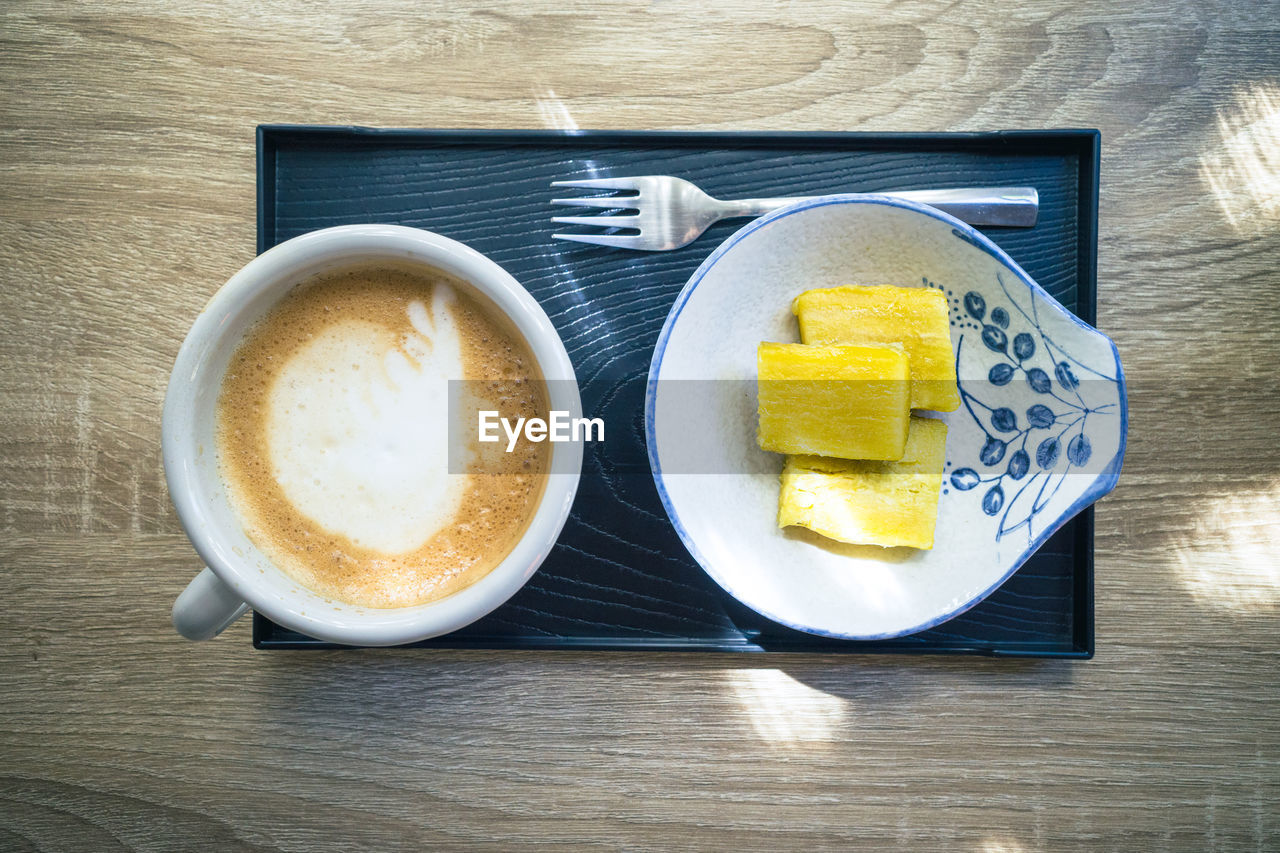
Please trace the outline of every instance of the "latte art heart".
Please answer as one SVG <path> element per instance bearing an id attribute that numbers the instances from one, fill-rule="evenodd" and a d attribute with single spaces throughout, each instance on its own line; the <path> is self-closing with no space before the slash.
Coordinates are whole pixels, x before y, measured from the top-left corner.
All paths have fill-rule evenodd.
<path id="1" fill-rule="evenodd" d="M 463 443 L 471 433 L 458 427 L 479 399 L 452 406 L 450 380 L 503 389 L 502 407 L 516 416 L 545 416 L 547 391 L 526 344 L 497 317 L 466 294 L 466 284 L 433 270 L 380 267 L 333 272 L 297 287 L 250 330 L 230 361 L 219 396 L 215 434 L 220 474 L 247 537 L 270 562 L 301 584 L 333 600 L 371 607 L 401 607 L 432 602 L 476 582 L 501 562 L 527 527 L 543 491 L 550 454 L 545 446 L 525 441 L 511 452 L 488 456 L 479 475 L 479 447 Z"/>
<path id="2" fill-rule="evenodd" d="M 353 318 L 328 327 L 306 343 L 284 364 L 266 401 L 270 420 L 268 443 L 271 464 L 286 498 L 303 514 L 328 532 L 344 535 L 356 545 L 391 554 L 417 549 L 451 521 L 469 484 L 467 475 L 448 473 L 448 424 L 441 414 L 448 410 L 448 381 L 463 378 L 461 343 L 451 314 L 454 297 L 450 287 L 437 285 L 429 310 L 420 300 L 409 303 L 407 315 L 413 328 L 399 336 L 377 324 Z"/>

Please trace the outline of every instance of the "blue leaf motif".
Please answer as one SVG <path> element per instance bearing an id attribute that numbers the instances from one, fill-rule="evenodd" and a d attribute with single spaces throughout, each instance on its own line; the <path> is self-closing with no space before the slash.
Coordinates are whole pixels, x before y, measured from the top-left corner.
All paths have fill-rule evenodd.
<path id="1" fill-rule="evenodd" d="M 1029 469 L 1029 454 L 1024 450 L 1020 449 L 1013 454 L 1010 459 L 1007 470 L 1008 475 L 1015 480 L 1019 480 L 1026 475 Z"/>
<path id="2" fill-rule="evenodd" d="M 1007 329 L 1010 321 L 1009 315 L 1003 307 L 995 307 L 991 313 L 991 321 L 1002 328 Z"/>
<path id="3" fill-rule="evenodd" d="M 1007 342 L 1007 337 L 1003 331 L 996 327 L 991 325 L 985 325 L 982 330 L 981 336 L 984 343 L 990 350 L 1001 353 L 1006 352 Z"/>
<path id="4" fill-rule="evenodd" d="M 1090 440 L 1082 433 L 1071 439 L 1068 445 L 1067 452 L 1067 457 L 1072 464 L 1078 466 L 1084 466 L 1090 458 L 1092 453 Z"/>
<path id="5" fill-rule="evenodd" d="M 1006 432 L 1012 432 L 1017 430 L 1016 414 L 1011 409 L 1003 407 L 995 409 L 992 413 L 992 426 L 999 431 Z"/>
<path id="6" fill-rule="evenodd" d="M 1034 341 L 1030 334 L 1024 332 L 1016 335 L 1013 342 L 1013 351 L 1015 356 L 1021 361 L 1028 359 L 1034 354 L 1036 346 Z"/>
<path id="7" fill-rule="evenodd" d="M 983 498 L 982 504 L 982 508 L 985 514 L 992 516 L 996 515 L 1000 510 L 1004 502 L 1004 494 L 1002 489 L 998 484 L 987 491 Z"/>
<path id="8" fill-rule="evenodd" d="M 1074 390 L 1078 387 L 1079 382 L 1066 360 L 1058 363 L 1054 370 L 1059 383 L 1065 390 Z"/>
<path id="9" fill-rule="evenodd" d="M 1051 389 L 1051 381 L 1047 373 L 1042 368 L 1033 368 L 1027 371 L 1027 381 L 1034 391 L 1038 393 L 1048 393 Z"/>
<path id="10" fill-rule="evenodd" d="M 988 437 L 980 453 L 980 459 L 983 464 L 987 466 L 993 466 L 999 463 L 1003 458 L 1007 447 L 1006 443 L 997 439 L 992 437 Z"/>
<path id="11" fill-rule="evenodd" d="M 984 298 L 976 292 L 970 291 L 964 296 L 964 304 L 967 311 L 972 317 L 980 321 L 984 318 L 986 305 Z"/>
<path id="12" fill-rule="evenodd" d="M 1054 412 L 1046 406 L 1041 404 L 1036 404 L 1027 409 L 1026 414 L 1029 422 L 1033 427 L 1040 428 L 1046 428 L 1052 425 L 1056 421 L 1056 416 Z"/>
<path id="13" fill-rule="evenodd" d="M 1036 455 L 1036 460 L 1039 467 L 1045 470 L 1050 470 L 1055 466 L 1058 460 L 1060 452 L 1060 441 L 1055 437 L 1050 437 L 1041 442 L 1037 448 Z"/>
<path id="14" fill-rule="evenodd" d="M 1003 386 L 1009 383 L 1012 379 L 1014 375 L 1014 369 L 1010 364 L 1004 363 L 1000 363 L 995 365 L 990 369 L 988 379 L 994 385 L 999 386 Z"/>
<path id="15" fill-rule="evenodd" d="M 967 491 L 972 489 L 979 484 L 980 478 L 977 472 L 970 468 L 962 468 L 954 471 L 951 475 L 950 480 L 953 487 L 961 491 Z"/>

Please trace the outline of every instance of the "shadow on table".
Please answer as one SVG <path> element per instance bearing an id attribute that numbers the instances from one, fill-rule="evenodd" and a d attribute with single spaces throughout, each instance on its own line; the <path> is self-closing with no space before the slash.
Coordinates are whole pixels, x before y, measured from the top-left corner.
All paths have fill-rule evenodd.
<path id="1" fill-rule="evenodd" d="M 698 740 L 736 732 L 739 737 L 754 733 L 766 740 L 832 740 L 867 713 L 889 722 L 965 706 L 991 709 L 993 698 L 1019 696 L 1049 703 L 1073 686 L 1078 667 L 1094 665 L 1084 661 L 925 656 L 826 654 L 751 655 L 723 653 L 473 651 L 412 649 L 276 653 L 261 656 L 261 674 L 273 701 L 261 710 L 266 722 L 292 726 L 397 748 L 406 731 L 431 732 L 452 742 L 489 738 L 506 729 L 521 741 L 546 732 L 556 742 L 573 737 L 607 740 L 612 732 L 655 733 Z"/>

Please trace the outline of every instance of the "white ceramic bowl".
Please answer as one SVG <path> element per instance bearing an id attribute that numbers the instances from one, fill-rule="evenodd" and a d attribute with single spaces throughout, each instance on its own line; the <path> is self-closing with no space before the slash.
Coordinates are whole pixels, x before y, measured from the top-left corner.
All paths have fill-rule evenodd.
<path id="1" fill-rule="evenodd" d="M 646 399 L 647 446 L 655 482 L 669 517 L 692 555 L 721 587 L 758 612 L 788 627 L 833 638 L 880 639 L 915 633 L 952 618 L 994 592 L 1059 526 L 1114 487 L 1121 467 L 1127 427 L 1125 387 L 1118 354 L 1110 339 L 1070 314 L 991 241 L 959 220 L 924 205 L 879 196 L 839 195 L 801 202 L 754 221 L 735 233 L 699 267 L 675 302 L 654 351 Z M 947 459 L 933 550 L 841 546 L 805 531 L 775 526 L 782 457 L 756 447 L 755 376 L 758 341 L 799 341 L 790 301 L 803 290 L 853 283 L 938 287 L 948 294 L 963 407 L 941 416 L 948 424 Z"/>
<path id="2" fill-rule="evenodd" d="M 194 640 L 213 636 L 249 605 L 285 627 L 322 640 L 355 645 L 389 645 L 407 643 L 453 631 L 497 608 L 529 580 L 555 543 L 574 500 L 583 451 L 579 443 L 554 443 L 550 477 L 535 516 L 513 551 L 493 571 L 466 588 L 435 603 L 396 609 L 368 608 L 330 600 L 299 585 L 275 567 L 246 537 L 230 506 L 218 473 L 214 449 L 215 404 L 227 363 L 246 330 L 298 282 L 330 268 L 361 261 L 393 260 L 438 268 L 462 280 L 504 313 L 526 340 L 548 384 L 550 409 L 582 415 L 574 370 L 556 330 L 534 298 L 500 266 L 469 247 L 429 231 L 393 225 L 353 225 L 315 231 L 284 242 L 254 259 L 218 290 L 193 325 L 178 355 L 164 404 L 162 451 L 170 495 L 187 535 L 208 567 L 175 603 L 174 621 L 180 632 Z"/>

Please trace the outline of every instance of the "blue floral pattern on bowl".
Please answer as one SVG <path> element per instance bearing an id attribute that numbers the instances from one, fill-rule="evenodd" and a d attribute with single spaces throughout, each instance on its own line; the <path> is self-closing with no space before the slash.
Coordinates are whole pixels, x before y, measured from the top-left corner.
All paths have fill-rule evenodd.
<path id="1" fill-rule="evenodd" d="M 947 486 L 957 491 L 974 491 L 983 513 L 996 519 L 995 539 L 1024 530 L 1027 540 L 1034 538 L 1036 520 L 1073 472 L 1087 473 L 1094 458 L 1090 419 L 1094 418 L 1094 428 L 1114 433 L 1122 413 L 1118 377 L 1106 375 L 1080 362 L 1045 333 L 1040 321 L 1038 300 L 1027 297 L 1025 306 L 1012 294 L 1003 274 L 995 274 L 1004 304 L 990 305 L 982 294 L 971 290 L 955 301 L 966 330 L 955 336 L 957 376 L 973 375 L 969 364 L 978 361 L 985 370 L 984 381 L 958 380 L 963 409 L 982 431 L 984 438 L 975 464 L 951 468 Z M 1038 398 L 1019 412 L 1000 399 L 999 405 L 990 405 L 988 390 L 1002 388 L 1018 381 Z M 1110 423 L 1098 424 L 1101 418 L 1113 419 Z"/>

